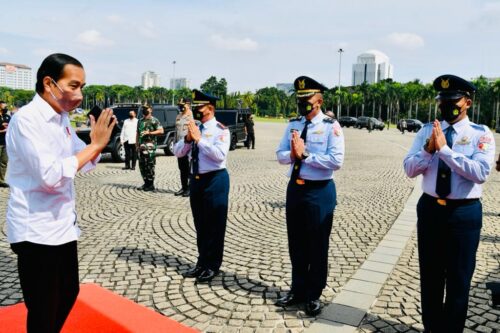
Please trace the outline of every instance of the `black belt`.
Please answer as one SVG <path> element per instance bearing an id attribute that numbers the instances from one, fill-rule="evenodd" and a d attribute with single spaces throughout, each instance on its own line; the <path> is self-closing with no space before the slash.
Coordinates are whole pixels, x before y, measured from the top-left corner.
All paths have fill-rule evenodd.
<path id="1" fill-rule="evenodd" d="M 198 180 L 198 179 L 209 178 L 214 176 L 218 173 L 223 171 L 227 169 L 220 169 L 218 170 L 212 171 L 202 174 L 198 174 L 194 175 L 194 178 Z"/>
<path id="2" fill-rule="evenodd" d="M 479 198 L 461 199 L 442 199 L 434 197 L 426 193 L 423 193 L 423 197 L 435 202 L 439 205 L 442 206 L 449 206 L 454 207 L 466 205 L 480 200 Z"/>
<path id="3" fill-rule="evenodd" d="M 318 186 L 325 185 L 331 181 L 332 181 L 332 179 L 322 180 L 309 180 L 298 178 L 295 180 L 295 184 L 300 185 L 305 185 Z"/>

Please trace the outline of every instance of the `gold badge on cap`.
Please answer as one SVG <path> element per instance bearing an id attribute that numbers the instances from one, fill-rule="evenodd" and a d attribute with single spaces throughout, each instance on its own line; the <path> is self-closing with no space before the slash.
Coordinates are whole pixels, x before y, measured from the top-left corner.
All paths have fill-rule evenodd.
<path id="1" fill-rule="evenodd" d="M 441 86 L 444 90 L 445 89 L 449 88 L 449 79 L 445 80 L 446 79 L 441 79 Z"/>
<path id="2" fill-rule="evenodd" d="M 299 89 L 304 89 L 305 87 L 305 79 L 301 80 L 299 80 L 298 83 Z"/>
<path id="3" fill-rule="evenodd" d="M 192 98 L 194 101 L 195 97 L 195 92 L 192 92 Z"/>

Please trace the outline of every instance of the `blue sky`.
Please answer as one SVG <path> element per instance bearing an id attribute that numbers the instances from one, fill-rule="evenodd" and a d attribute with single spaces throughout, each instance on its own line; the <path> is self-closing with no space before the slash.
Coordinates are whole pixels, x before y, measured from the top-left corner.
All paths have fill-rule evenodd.
<path id="1" fill-rule="evenodd" d="M 44 57 L 53 52 L 69 53 L 79 59 L 85 66 L 88 84 L 115 84 L 140 85 L 140 78 L 143 71 L 152 70 L 160 74 L 162 85 L 168 87 L 174 69 L 172 63 L 175 59 L 175 77 L 187 77 L 195 89 L 210 76 L 225 77 L 230 91 L 251 91 L 280 82 L 292 82 L 294 78 L 302 74 L 311 76 L 329 86 L 337 85 L 339 72 L 339 47 L 343 48 L 341 76 L 341 85 L 351 85 L 352 65 L 359 54 L 370 49 L 377 49 L 388 55 L 394 67 L 394 79 L 403 83 L 417 78 L 427 83 L 440 74 L 451 73 L 468 78 L 482 75 L 500 78 L 500 0 L 425 0 L 415 1 L 393 0 L 352 0 L 346 1 L 328 0 L 203 0 L 95 0 L 74 2 L 53 0 L 35 1 L 18 0 L 12 1 L 2 0 L 7 3 L 0 12 L 0 62 L 4 61 L 29 65 L 36 71 Z"/>

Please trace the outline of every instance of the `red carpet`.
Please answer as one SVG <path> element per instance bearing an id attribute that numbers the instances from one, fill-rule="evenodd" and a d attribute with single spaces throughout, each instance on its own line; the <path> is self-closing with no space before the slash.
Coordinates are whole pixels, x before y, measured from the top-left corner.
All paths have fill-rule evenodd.
<path id="1" fill-rule="evenodd" d="M 84 284 L 81 288 L 77 301 L 63 328 L 62 333 L 157 333 L 193 333 L 198 331 L 192 328 L 187 327 L 171 319 L 98 286 L 93 284 Z M 23 302 L 12 306 L 0 308 L 0 333 L 26 333 L 26 308 Z"/>

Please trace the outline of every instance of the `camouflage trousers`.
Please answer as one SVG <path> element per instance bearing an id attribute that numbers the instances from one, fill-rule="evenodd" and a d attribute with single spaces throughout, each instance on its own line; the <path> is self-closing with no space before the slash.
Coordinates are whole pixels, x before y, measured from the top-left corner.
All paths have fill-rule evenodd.
<path id="1" fill-rule="evenodd" d="M 155 176 L 156 153 L 156 149 L 143 149 L 142 144 L 139 150 L 139 168 L 143 179 L 146 184 L 148 183 L 153 184 Z"/>

